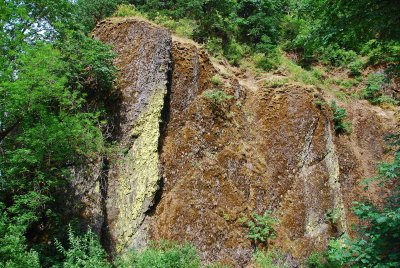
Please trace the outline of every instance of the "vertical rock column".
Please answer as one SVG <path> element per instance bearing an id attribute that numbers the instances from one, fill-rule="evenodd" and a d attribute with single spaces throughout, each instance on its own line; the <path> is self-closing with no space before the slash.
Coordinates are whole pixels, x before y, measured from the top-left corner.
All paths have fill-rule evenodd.
<path id="1" fill-rule="evenodd" d="M 138 234 L 138 230 L 141 226 L 145 218 L 145 213 L 152 205 L 160 177 L 158 150 L 161 114 L 167 89 L 167 83 L 171 49 L 171 35 L 167 30 L 151 23 L 133 18 L 111 18 L 100 23 L 94 31 L 94 37 L 113 46 L 113 50 L 117 53 L 115 64 L 118 69 L 117 89 L 120 95 L 120 103 L 112 103 L 111 106 L 116 119 L 114 123 L 114 138 L 117 144 L 110 163 L 110 168 L 108 172 L 108 190 L 106 198 L 106 227 L 112 247 L 118 252 L 142 242 L 145 236 Z"/>

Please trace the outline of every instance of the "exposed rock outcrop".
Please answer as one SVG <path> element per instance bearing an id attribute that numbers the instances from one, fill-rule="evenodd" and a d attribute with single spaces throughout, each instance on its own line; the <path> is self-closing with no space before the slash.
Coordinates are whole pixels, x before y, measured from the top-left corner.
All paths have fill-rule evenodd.
<path id="1" fill-rule="evenodd" d="M 165 29 L 145 21 L 133 18 L 113 19 L 102 21 L 95 30 L 94 37 L 112 45 L 118 56 L 115 61 L 119 73 L 117 90 L 121 92 L 121 103 L 115 103 L 114 139 L 117 143 L 116 153 L 109 159 L 105 213 L 105 221 L 110 240 L 117 251 L 132 247 L 140 247 L 149 239 L 166 239 L 192 242 L 199 250 L 204 262 L 218 261 L 242 267 L 250 262 L 254 249 L 247 236 L 248 230 L 244 222 L 254 213 L 260 214 L 269 209 L 279 220 L 276 239 L 272 240 L 272 246 L 278 247 L 296 260 L 302 260 L 314 250 L 324 250 L 330 237 L 347 231 L 355 220 L 351 210 L 352 202 L 365 192 L 359 181 L 374 174 L 374 163 L 385 158 L 383 137 L 394 129 L 396 123 L 392 113 L 356 100 L 346 104 L 354 131 L 348 136 L 335 134 L 329 106 L 321 107 L 315 104 L 316 99 L 331 98 L 316 89 L 288 83 L 277 87 L 266 87 L 261 82 L 248 87 L 236 78 L 221 74 L 223 85 L 211 84 L 211 78 L 221 70 L 210 61 L 206 52 L 193 42 L 174 37 Z M 217 89 L 233 96 L 215 105 L 202 93 Z M 376 188 L 369 191 L 372 199 L 380 194 Z"/>
<path id="2" fill-rule="evenodd" d="M 115 244 L 115 250 L 120 251 L 141 242 L 137 238 L 139 228 L 145 217 L 145 213 L 152 204 L 160 180 L 158 151 L 161 112 L 164 106 L 164 99 L 167 92 L 167 74 L 169 69 L 171 45 L 171 35 L 167 30 L 137 19 L 112 19 L 101 22 L 95 30 L 94 37 L 112 45 L 118 55 L 114 63 L 119 70 L 117 88 L 121 94 L 121 102 L 115 110 L 117 118 L 115 126 L 118 130 L 115 139 L 117 143 L 116 152 L 110 161 L 110 167 L 108 171 L 108 190 L 106 198 L 106 204 L 107 215 L 106 222 L 111 241 Z"/>

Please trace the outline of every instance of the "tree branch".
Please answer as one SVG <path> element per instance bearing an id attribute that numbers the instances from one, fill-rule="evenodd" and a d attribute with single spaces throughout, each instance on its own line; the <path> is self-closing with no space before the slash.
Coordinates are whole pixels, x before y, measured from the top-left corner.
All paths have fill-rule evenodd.
<path id="1" fill-rule="evenodd" d="M 17 120 L 14 124 L 7 128 L 5 130 L 0 132 L 0 142 L 2 142 L 5 137 L 11 132 L 19 125 L 20 121 L 21 120 Z"/>

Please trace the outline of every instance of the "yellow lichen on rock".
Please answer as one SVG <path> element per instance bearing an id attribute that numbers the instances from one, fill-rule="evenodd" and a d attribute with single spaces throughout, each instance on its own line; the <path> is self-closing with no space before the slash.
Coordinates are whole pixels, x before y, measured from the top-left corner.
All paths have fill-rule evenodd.
<path id="1" fill-rule="evenodd" d="M 166 91 L 166 85 L 160 85 L 159 90 L 156 90 L 153 96 L 151 97 L 147 107 L 147 111 L 143 112 L 138 119 L 135 126 L 131 132 L 135 139 L 127 154 L 119 164 L 120 174 L 118 178 L 120 187 L 116 204 L 120 209 L 119 220 L 117 224 L 118 236 L 116 247 L 117 251 L 123 250 L 126 246 L 143 220 L 144 216 L 143 214 L 148 208 L 153 199 L 154 195 L 158 188 L 158 182 L 160 178 L 158 155 L 158 144 L 160 133 L 159 122 L 164 102 L 164 98 Z"/>

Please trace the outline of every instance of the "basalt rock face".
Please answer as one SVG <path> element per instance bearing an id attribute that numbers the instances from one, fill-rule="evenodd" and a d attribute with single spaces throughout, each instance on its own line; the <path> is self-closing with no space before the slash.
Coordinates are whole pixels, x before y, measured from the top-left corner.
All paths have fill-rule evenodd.
<path id="1" fill-rule="evenodd" d="M 121 93 L 120 103 L 115 103 L 115 121 L 111 127 L 115 128 L 114 137 L 118 144 L 115 154 L 109 159 L 108 182 L 106 200 L 106 227 L 112 247 L 119 251 L 141 242 L 141 237 L 137 231 L 144 221 L 145 213 L 152 205 L 160 177 L 158 155 L 158 148 L 160 132 L 160 120 L 167 88 L 171 46 L 171 34 L 166 30 L 143 21 L 132 19 L 113 19 L 101 22 L 95 30 L 94 37 L 112 46 L 117 54 L 115 65 L 119 71 L 118 75 L 117 90 Z"/>
<path id="2" fill-rule="evenodd" d="M 129 18 L 107 20 L 100 23 L 94 33 L 95 37 L 113 46 L 117 54 L 115 63 L 119 71 L 117 89 L 121 95 L 121 103 L 115 103 L 113 129 L 113 135 L 118 145 L 115 153 L 108 160 L 104 213 L 105 229 L 117 251 L 143 246 L 148 239 L 165 239 L 191 242 L 197 247 L 204 262 L 221 262 L 242 268 L 250 263 L 254 248 L 247 236 L 249 231 L 245 223 L 254 212 L 260 214 L 269 209 L 279 221 L 276 227 L 276 237 L 269 245 L 279 248 L 293 259 L 293 266 L 314 251 L 325 249 L 331 236 L 351 231 L 349 227 L 356 220 L 351 211 L 352 202 L 365 193 L 359 181 L 374 175 L 375 163 L 385 158 L 383 137 L 395 129 L 394 114 L 360 101 L 355 101 L 345 104 L 354 128 L 352 135 L 337 135 L 334 130 L 332 115 L 328 105 L 318 106 L 315 101 L 331 98 L 316 89 L 290 83 L 275 87 L 269 87 L 260 82 L 248 87 L 237 78 L 223 74 L 222 83 L 210 83 L 212 77 L 220 71 L 210 60 L 206 52 L 192 42 L 173 37 L 167 30 L 145 21 Z M 215 102 L 204 93 L 220 90 L 231 96 L 220 102 Z M 372 187 L 369 194 L 373 199 L 384 193 Z"/>

